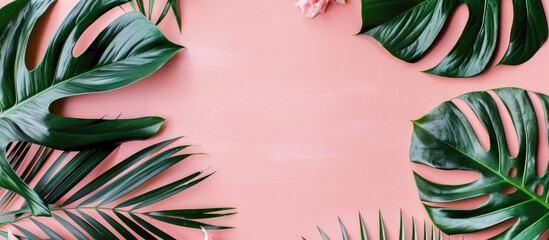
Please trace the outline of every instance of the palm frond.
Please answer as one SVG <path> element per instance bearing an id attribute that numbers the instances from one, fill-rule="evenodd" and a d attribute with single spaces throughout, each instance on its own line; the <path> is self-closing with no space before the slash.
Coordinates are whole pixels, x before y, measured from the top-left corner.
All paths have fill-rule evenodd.
<path id="1" fill-rule="evenodd" d="M 187 228 L 214 230 L 226 229 L 230 227 L 207 224 L 204 220 L 236 214 L 233 208 L 175 209 L 144 211 L 142 209 L 153 205 L 188 189 L 209 178 L 213 173 L 198 171 L 172 182 L 145 192 L 138 192 L 143 185 L 171 167 L 197 154 L 186 154 L 180 153 L 190 145 L 177 146 L 165 150 L 161 150 L 177 140 L 177 138 L 154 144 L 141 150 L 113 166 L 74 192 L 75 187 L 114 151 L 119 146 L 111 146 L 79 152 L 59 152 L 55 158 L 51 149 L 22 142 L 12 143 L 7 150 L 9 163 L 28 185 L 36 178 L 34 190 L 44 199 L 57 222 L 64 227 L 64 232 L 58 232 L 50 228 L 32 215 L 26 203 L 18 208 L 14 207 L 16 199 L 20 197 L 4 189 L 0 199 L 0 226 L 11 226 L 26 238 L 35 239 L 41 236 L 59 240 L 62 235 L 69 234 L 78 239 L 89 236 L 95 239 L 118 239 L 120 235 L 125 239 L 136 239 L 140 238 L 151 239 L 157 238 L 166 239 L 176 239 L 153 224 L 153 220 Z M 27 229 L 24 224 L 34 224 L 41 232 L 33 232 Z M 46 164 L 50 167 L 42 174 L 37 174 Z M 113 233 L 110 229 L 114 229 L 118 234 Z"/>
<path id="2" fill-rule="evenodd" d="M 165 18 L 168 14 L 171 8 L 173 12 L 179 29 L 181 30 L 181 11 L 180 4 L 178 0 L 166 0 L 162 9 L 162 11 L 155 22 L 156 25 L 160 24 Z M 148 11 L 145 7 L 145 1 L 143 0 L 130 1 L 130 5 L 134 11 L 138 11 L 147 17 L 152 21 L 154 17 L 153 14 L 157 1 L 153 0 L 149 0 Z"/>
<path id="3" fill-rule="evenodd" d="M 440 240 L 444 239 L 444 234 L 438 229 L 438 236 L 436 233 L 435 227 L 431 224 L 431 235 L 429 235 L 428 230 L 428 226 L 424 221 L 424 240 L 435 240 L 438 238 Z M 408 232 L 406 230 L 405 225 L 405 221 L 403 217 L 402 210 L 400 214 L 399 240 L 406 240 Z M 386 229 L 381 211 L 379 213 L 379 239 L 383 240 L 387 239 Z M 362 216 L 359 212 L 360 240 L 368 240 L 368 235 L 364 221 Z M 343 240 L 347 240 L 350 239 L 344 224 L 338 217 L 339 226 Z M 412 231 L 411 235 L 413 240 L 418 240 L 418 233 L 416 224 L 414 219 L 412 216 Z M 328 236 L 321 228 L 317 226 L 320 236 L 322 240 L 331 240 Z M 306 238 L 302 237 L 303 240 L 306 240 Z M 451 239 L 450 235 L 447 239 Z"/>

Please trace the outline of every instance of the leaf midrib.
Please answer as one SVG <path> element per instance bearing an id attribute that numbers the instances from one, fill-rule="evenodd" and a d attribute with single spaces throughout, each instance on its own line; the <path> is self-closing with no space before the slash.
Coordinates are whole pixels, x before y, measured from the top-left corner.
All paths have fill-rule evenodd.
<path id="1" fill-rule="evenodd" d="M 438 138 L 426 129 L 422 127 L 414 121 L 413 125 L 424 130 L 424 132 L 430 135 L 434 138 L 442 142 L 453 149 L 457 151 L 468 158 L 482 166 L 494 173 L 505 181 L 509 183 L 519 190 L 520 190 L 525 193 L 533 199 L 535 200 L 547 209 L 548 213 L 549 211 L 549 203 L 548 203 L 544 201 L 537 195 L 525 188 L 523 186 L 516 183 L 511 179 L 497 171 L 496 171 L 478 160 L 470 156 L 464 152 L 447 142 L 443 140 Z"/>

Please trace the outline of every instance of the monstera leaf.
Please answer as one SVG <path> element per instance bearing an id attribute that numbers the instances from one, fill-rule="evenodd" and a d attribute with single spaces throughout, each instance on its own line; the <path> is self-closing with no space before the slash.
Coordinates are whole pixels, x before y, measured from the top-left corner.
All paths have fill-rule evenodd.
<path id="1" fill-rule="evenodd" d="M 544 110 L 545 124 L 549 127 L 549 119 L 547 115 L 549 108 L 549 96 L 537 93 L 531 96 L 525 90 L 513 88 L 494 89 L 492 94 L 488 92 L 473 92 L 458 97 L 470 107 L 484 128 L 489 138 L 489 149 L 483 149 L 471 124 L 456 104 L 450 101 L 443 103 L 418 120 L 414 121 L 414 127 L 410 155 L 412 162 L 443 170 L 456 170 L 473 171 L 480 174 L 478 180 L 457 185 L 447 185 L 425 179 L 416 173 L 415 178 L 421 199 L 425 202 L 425 206 L 434 223 L 447 234 L 468 233 L 482 230 L 511 219 L 517 220 L 513 225 L 494 238 L 501 239 L 537 239 L 549 226 L 549 176 L 547 172 L 538 176 L 536 165 L 538 164 L 537 151 L 541 148 L 537 138 L 540 131 L 547 132 L 547 128 L 539 129 L 533 102 L 538 97 Z M 515 157 L 510 152 L 500 111 L 509 112 L 518 141 L 518 153 Z M 489 196 L 488 200 L 481 205 L 468 209 L 454 209 L 442 206 L 434 207 L 429 203 L 446 203 L 475 198 L 479 196 Z M 498 97 L 505 106 L 498 109 L 496 101 Z M 548 166 L 542 166 L 544 170 Z"/>
<path id="2" fill-rule="evenodd" d="M 423 240 L 437 240 L 437 235 L 434 226 L 431 226 L 431 235 L 429 235 L 428 227 L 424 221 L 423 226 Z M 407 240 L 406 236 L 410 233 L 406 229 L 404 219 L 401 211 L 400 215 L 399 240 Z M 359 212 L 359 219 L 358 219 L 360 230 L 360 240 L 368 240 L 368 235 L 366 227 L 361 214 Z M 379 212 L 379 240 L 386 240 L 387 238 L 386 230 L 381 212 Z M 351 239 L 348 234 L 346 228 L 341 219 L 338 219 L 339 223 L 339 227 L 341 232 L 341 240 L 347 240 Z M 412 216 L 412 233 L 411 231 L 412 240 L 419 240 L 418 232 L 414 218 Z M 319 227 L 317 227 L 322 240 L 330 240 L 327 234 Z M 443 240 L 444 236 L 439 229 L 438 234 L 438 239 Z M 302 240 L 306 240 L 303 236 Z M 451 239 L 451 237 L 448 238 Z"/>
<path id="3" fill-rule="evenodd" d="M 220 230 L 228 227 L 206 224 L 204 220 L 233 214 L 232 208 L 180 209 L 158 209 L 157 203 L 192 188 L 209 178 L 213 173 L 207 174 L 200 170 L 189 174 L 182 174 L 177 180 L 148 191 L 142 191 L 143 185 L 177 164 L 195 155 L 182 153 L 189 145 L 176 146 L 164 149 L 178 139 L 172 139 L 146 147 L 113 166 L 104 170 L 90 182 L 84 179 L 99 169 L 98 165 L 109 160 L 109 156 L 118 146 L 110 146 L 72 153 L 67 151 L 61 152 L 23 142 L 14 143 L 7 147 L 9 162 L 26 183 L 36 182 L 33 188 L 46 201 L 55 221 L 64 227 L 56 230 L 41 222 L 41 218 L 32 216 L 26 203 L 20 207 L 13 207 L 18 199 L 12 192 L 4 191 L 0 196 L 0 226 L 9 226 L 16 229 L 23 235 L 31 239 L 42 239 L 46 236 L 51 239 L 64 239 L 60 236 L 71 235 L 70 239 L 87 239 L 85 233 L 94 239 L 120 239 L 108 227 L 118 232 L 123 239 L 156 239 L 176 239 L 153 221 L 168 223 L 173 228 L 177 226 L 199 229 Z M 147 207 L 154 207 L 158 210 L 143 210 Z M 81 183 L 84 187 L 75 187 Z M 34 231 L 30 226 L 35 225 Z M 47 171 L 40 171 L 46 167 Z M 104 219 L 103 223 L 97 219 Z"/>
<path id="4" fill-rule="evenodd" d="M 362 0 L 362 13 L 363 25 L 360 33 L 368 35 L 374 38 L 394 56 L 408 62 L 414 62 L 421 58 L 430 49 L 453 10 L 461 4 L 465 4 L 469 12 L 469 18 L 461 36 L 451 52 L 435 67 L 425 72 L 448 77 L 471 77 L 483 72 L 493 58 L 498 39 L 500 18 L 500 0 L 477 1 L 473 0 Z M 541 0 L 513 0 L 513 22 L 509 44 L 505 55 L 499 64 L 510 65 L 522 64 L 531 58 L 539 49 L 546 40 L 548 35 L 547 21 Z"/>
<path id="5" fill-rule="evenodd" d="M 113 90 L 135 82 L 153 73 L 177 52 L 181 47 L 168 41 L 156 27 L 142 15 L 135 12 L 124 14 L 103 30 L 87 50 L 79 56 L 73 56 L 73 49 L 78 39 L 87 28 L 104 13 L 115 7 L 128 2 L 128 0 L 114 0 L 80 1 L 68 15 L 53 37 L 42 60 L 34 70 L 28 70 L 25 64 L 25 54 L 29 37 L 37 20 L 53 1 L 49 0 L 16 0 L 0 9 L 0 147 L 4 149 L 11 141 L 24 141 L 58 149 L 84 149 L 131 139 L 143 139 L 155 135 L 164 119 L 152 117 L 129 120 L 79 119 L 64 117 L 52 114 L 48 110 L 51 103 L 61 98 L 83 94 Z M 5 154 L 5 150 L 0 150 L 0 187 L 16 192 L 24 197 L 35 215 L 51 215 L 43 200 L 18 177 L 8 164 Z"/>

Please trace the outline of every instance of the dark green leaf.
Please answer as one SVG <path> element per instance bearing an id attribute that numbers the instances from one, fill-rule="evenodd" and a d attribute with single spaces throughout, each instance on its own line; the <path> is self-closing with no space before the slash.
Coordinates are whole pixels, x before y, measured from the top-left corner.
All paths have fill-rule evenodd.
<path id="1" fill-rule="evenodd" d="M 342 239 L 345 240 L 349 240 L 349 238 L 347 234 L 347 232 L 344 225 L 343 224 L 340 218 L 338 218 L 340 228 L 342 235 Z"/>
<path id="2" fill-rule="evenodd" d="M 223 211 L 235 210 L 232 208 L 209 208 L 205 209 L 184 209 L 174 210 L 156 211 L 145 213 L 152 217 L 154 216 L 182 218 L 189 219 L 199 219 L 214 218 L 231 215 L 235 213 L 215 213 Z"/>
<path id="3" fill-rule="evenodd" d="M 137 11 L 137 9 L 134 2 L 132 1 L 134 0 L 130 0 L 130 6 L 131 6 L 133 11 Z"/>
<path id="4" fill-rule="evenodd" d="M 57 201 L 66 194 L 104 160 L 118 147 L 116 146 L 108 147 L 85 151 L 79 153 L 69 162 L 48 182 L 48 187 L 44 189 L 48 195 L 40 195 L 45 197 L 45 201 L 49 203 L 53 203 Z"/>
<path id="5" fill-rule="evenodd" d="M 4 231 L 1 231 L 0 229 L 0 236 L 5 238 L 6 240 L 8 237 L 8 233 Z M 28 238 L 21 236 L 13 234 L 16 237 L 21 240 L 27 240 Z"/>
<path id="6" fill-rule="evenodd" d="M 98 189 L 121 173 L 149 155 L 158 150 L 174 142 L 181 138 L 176 138 L 158 143 L 148 147 L 132 155 L 108 170 L 104 173 L 79 190 L 65 201 L 63 205 L 68 205 L 80 199 L 90 193 Z"/>
<path id="7" fill-rule="evenodd" d="M 379 213 L 379 236 L 380 240 L 386 240 L 386 235 L 385 228 L 382 215 L 380 211 Z"/>
<path id="8" fill-rule="evenodd" d="M 322 238 L 322 240 L 329 240 L 329 239 L 325 233 L 321 228 L 317 226 L 317 228 Z"/>
<path id="9" fill-rule="evenodd" d="M 39 181 L 34 188 L 36 192 L 44 192 L 44 189 L 51 178 L 57 170 L 58 168 L 63 162 L 70 153 L 71 152 L 65 151 L 61 153 L 55 161 L 48 169 L 40 179 Z"/>
<path id="10" fill-rule="evenodd" d="M 415 178 L 421 199 L 426 202 L 425 206 L 429 215 L 438 228 L 449 234 L 458 234 L 474 232 L 489 228 L 510 219 L 519 219 L 495 238 L 506 239 L 537 239 L 549 226 L 549 205 L 547 201 L 549 181 L 549 176 L 547 172 L 540 176 L 536 173 L 537 151 L 541 147 L 538 138 L 539 131 L 547 132 L 549 124 L 548 112 L 549 106 L 549 96 L 537 93 L 531 95 L 535 98 L 539 98 L 543 107 L 543 113 L 546 129 L 538 129 L 538 121 L 532 100 L 527 91 L 515 88 L 493 89 L 493 96 L 488 92 L 472 92 L 458 97 L 470 107 L 486 132 L 489 139 L 490 148 L 486 150 L 482 147 L 468 119 L 454 103 L 449 101 L 443 103 L 415 122 L 410 153 L 411 160 L 416 163 L 443 170 L 453 170 L 474 171 L 480 174 L 480 178 L 474 181 L 456 185 L 439 184 L 424 178 L 416 173 Z M 515 129 L 508 134 L 516 134 L 518 141 L 518 153 L 516 157 L 510 155 L 503 122 L 500 111 L 509 113 Z M 431 206 L 427 203 L 445 203 L 471 199 L 483 195 L 490 196 L 484 204 L 468 209 L 460 209 Z M 495 98 L 499 98 L 505 107 L 499 110 Z M 544 188 L 540 195 L 535 192 L 539 185 Z M 514 193 L 505 193 L 504 189 L 514 189 Z M 516 171 L 516 177 L 511 173 Z"/>
<path id="11" fill-rule="evenodd" d="M 138 7 L 140 12 L 144 15 L 146 15 L 145 7 L 144 2 L 143 0 L 136 0 L 137 4 Z"/>
<path id="12" fill-rule="evenodd" d="M 84 212 L 79 210 L 78 211 L 78 212 L 85 220 L 88 223 L 100 233 L 103 237 L 102 239 L 108 239 L 117 240 L 118 238 L 113 234 L 109 230 L 96 220 Z"/>
<path id="13" fill-rule="evenodd" d="M 359 224 L 360 228 L 361 240 L 368 240 L 366 228 L 362 215 L 359 212 Z"/>
<path id="14" fill-rule="evenodd" d="M 105 235 L 104 237 L 100 232 L 87 222 L 81 218 L 74 214 L 68 211 L 62 211 L 70 218 L 85 231 L 94 239 L 107 239 Z"/>
<path id="15" fill-rule="evenodd" d="M 21 180 L 8 163 L 3 150 L 0 150 L 0 186 L 9 190 L 17 193 L 27 200 L 27 202 L 35 215 L 45 216 L 49 216 L 51 215 L 48 208 L 43 200 L 36 192 L 29 188 L 27 184 Z"/>
<path id="16" fill-rule="evenodd" d="M 41 238 L 29 231 L 15 224 L 12 224 L 12 226 L 13 226 L 24 235 L 30 239 L 33 240 L 40 240 Z"/>
<path id="17" fill-rule="evenodd" d="M 203 223 L 195 221 L 179 218 L 171 217 L 159 216 L 151 214 L 147 215 L 159 221 L 160 221 L 175 225 L 185 227 L 199 229 L 203 228 L 209 230 L 217 230 L 230 229 L 231 227 L 220 226 L 216 226 Z"/>
<path id="18" fill-rule="evenodd" d="M 136 167 L 106 186 L 102 189 L 85 200 L 79 205 L 86 205 L 94 202 L 102 198 L 106 198 L 101 204 L 109 203 L 130 192 L 142 184 L 166 169 L 189 156 L 189 155 L 169 157 L 184 148 L 180 147 L 177 147 L 165 151 L 153 157 L 147 161 Z"/>
<path id="19" fill-rule="evenodd" d="M 402 211 L 400 211 L 400 224 L 399 239 L 402 240 L 406 240 L 406 234 L 405 223 L 402 215 Z"/>
<path id="20" fill-rule="evenodd" d="M 36 219 L 31 218 L 31 221 L 41 229 L 46 235 L 52 239 L 63 239 L 63 238 L 50 228 L 44 224 L 39 221 L 35 220 Z"/>
<path id="21" fill-rule="evenodd" d="M 56 214 L 53 214 L 53 218 L 56 220 L 74 236 L 74 238 L 79 239 L 88 239 L 84 234 L 73 225 L 69 222 Z"/>
<path id="22" fill-rule="evenodd" d="M 140 200 L 141 202 L 132 209 L 138 209 L 149 206 L 163 200 L 175 195 L 183 191 L 192 187 L 210 177 L 213 173 L 193 181 L 191 183 L 179 186 L 174 188 L 169 188 L 172 186 L 167 185 L 144 194 L 136 197 L 135 200 Z M 173 183 L 180 183 L 185 182 L 181 180 Z"/>
<path id="23" fill-rule="evenodd" d="M 383 219 L 381 212 L 379 212 L 379 239 L 382 240 L 387 239 L 387 237 Z M 359 223 L 361 240 L 368 240 L 366 228 L 362 216 L 359 212 Z M 399 239 L 405 239 L 407 233 L 405 229 L 405 221 L 401 210 L 400 217 L 400 226 Z M 338 217 L 340 229 L 342 233 L 342 239 L 345 240 L 349 239 L 346 229 L 342 221 Z M 411 235 L 413 240 L 418 240 L 418 234 L 414 218 L 412 216 L 412 231 Z M 424 239 L 427 240 L 432 239 L 430 240 L 435 240 L 436 236 L 432 235 L 431 238 L 429 237 L 426 225 L 424 223 Z M 329 239 L 326 233 L 322 229 L 317 226 L 317 228 L 323 240 L 325 239 Z M 443 240 L 443 235 L 439 230 L 439 240 Z M 434 227 L 433 229 L 433 235 L 434 233 Z M 306 239 L 303 236 L 302 239 Z M 448 238 L 451 239 L 451 237 Z"/>
<path id="24" fill-rule="evenodd" d="M 418 240 L 417 228 L 415 222 L 415 220 L 412 216 L 412 240 Z"/>
<path id="25" fill-rule="evenodd" d="M 423 57 L 436 40 L 447 21 L 450 14 L 462 3 L 466 5 L 469 12 L 469 18 L 461 36 L 454 47 L 446 57 L 435 67 L 425 72 L 448 77 L 470 77 L 481 73 L 487 68 L 494 56 L 494 51 L 498 42 L 500 15 L 500 0 L 477 1 L 467 0 L 362 0 L 362 15 L 363 25 L 360 33 L 369 35 L 375 39 L 392 54 L 396 57 L 408 62 L 414 62 Z M 547 38 L 548 34 L 547 22 L 541 0 L 533 0 L 527 1 L 513 0 L 514 12 L 510 43 L 506 53 L 500 64 L 516 65 L 526 62 L 538 51 Z"/>
<path id="26" fill-rule="evenodd" d="M 170 167 L 194 154 L 187 154 L 171 157 L 163 161 L 154 162 L 154 163 L 147 162 L 139 166 L 132 170 L 127 174 L 119 179 L 121 181 L 116 181 L 106 187 L 111 190 L 105 195 L 105 198 L 99 205 L 107 204 L 112 202 L 127 194 L 159 174 Z"/>
<path id="27" fill-rule="evenodd" d="M 227 227 L 209 225 L 191 220 L 215 218 L 234 214 L 234 212 L 222 212 L 234 209 L 226 208 L 186 209 L 162 210 L 144 213 L 134 210 L 123 210 L 118 206 L 111 208 L 105 208 L 98 206 L 85 206 L 69 207 L 54 200 L 53 196 L 64 197 L 68 192 L 72 192 L 77 183 L 90 174 L 95 167 L 107 158 L 115 146 L 84 151 L 76 154 L 64 152 L 57 159 L 53 159 L 55 163 L 44 174 L 40 179 L 41 191 L 51 198 L 49 207 L 52 212 L 62 211 L 79 226 L 94 238 L 109 239 L 116 239 L 107 226 L 111 227 L 121 234 L 124 239 L 137 239 L 133 235 L 132 230 L 140 238 L 150 239 L 152 235 L 147 230 L 163 239 L 174 239 L 162 230 L 137 215 L 150 217 L 153 215 L 160 220 L 174 225 L 198 228 L 203 227 L 210 229 L 226 229 Z M 113 181 L 86 192 L 88 195 L 92 192 L 111 185 L 115 192 L 105 191 L 106 200 L 112 195 L 121 194 L 116 188 L 125 184 L 126 188 L 120 189 L 126 193 L 122 193 L 119 198 L 127 197 L 127 193 L 140 187 L 152 177 L 157 169 L 161 173 L 174 164 L 194 154 L 181 155 L 173 156 L 188 146 L 179 146 L 160 152 L 147 160 L 141 165 L 134 168 L 134 164 L 176 140 L 174 139 L 153 145 L 140 151 L 108 170 L 107 176 L 114 176 L 104 182 Z M 208 178 L 211 174 L 201 177 L 202 172 L 197 172 L 172 183 L 162 186 L 130 199 L 133 205 L 138 203 L 149 206 L 197 184 Z M 55 232 L 44 225 L 37 222 L 30 214 L 30 209 L 25 205 L 19 209 L 1 213 L 0 225 L 10 224 L 29 217 L 38 227 L 49 236 L 54 236 Z M 82 235 L 80 231 L 60 216 L 54 216 L 57 221 L 67 229 L 75 238 L 80 239 Z M 105 225 L 81 210 L 96 212 L 109 224 Z M 118 179 L 138 179 L 139 183 L 129 183 L 124 180 L 117 182 Z M 11 151 L 18 151 L 22 145 L 13 144 Z M 118 220 L 103 212 L 108 211 L 117 214 Z M 38 154 L 31 151 L 41 151 L 40 148 L 32 147 L 28 154 Z M 119 212 L 127 212 L 133 219 L 123 216 Z M 119 177 L 126 168 L 133 168 Z M 38 158 L 32 158 L 38 162 Z"/>
<path id="28" fill-rule="evenodd" d="M 70 96 L 114 90 L 135 82 L 151 74 L 157 70 L 182 47 L 168 41 L 154 25 L 140 14 L 134 13 L 127 13 L 118 18 L 101 33 L 83 54 L 77 57 L 73 56 L 72 52 L 76 42 L 86 29 L 98 18 L 111 9 L 127 2 L 126 0 L 80 1 L 67 16 L 55 34 L 46 51 L 42 60 L 34 70 L 30 71 L 26 68 L 25 58 L 28 40 L 32 29 L 39 17 L 46 11 L 52 0 L 35 1 L 27 0 L 19 0 L 10 3 L 0 9 L 0 42 L 2 70 L 0 74 L 0 126 L 3 130 L 0 134 L 0 147 L 4 148 L 12 141 L 28 142 L 59 149 L 83 149 L 135 139 L 145 139 L 155 134 L 163 122 L 162 118 L 152 117 L 128 120 L 80 119 L 63 117 L 49 113 L 49 106 L 53 101 Z M 19 194 L 26 199 L 35 215 L 50 215 L 43 201 L 11 169 L 5 156 L 5 152 L 0 152 L 4 156 L 0 158 L 0 186 Z"/>
<path id="29" fill-rule="evenodd" d="M 514 14 L 509 46 L 500 64 L 507 65 L 519 65 L 529 60 L 533 56 L 546 40 L 548 34 L 546 18 L 542 1 L 537 0 L 533 1 L 527 1 L 513 0 L 513 10 Z"/>
<path id="30" fill-rule="evenodd" d="M 141 237 L 145 239 L 155 239 L 155 237 L 149 233 L 147 231 L 137 224 L 130 219 L 120 213 L 119 213 L 115 211 L 114 214 L 136 233 Z"/>
<path id="31" fill-rule="evenodd" d="M 53 152 L 52 149 L 41 146 L 40 146 L 36 154 L 30 162 L 34 164 L 30 164 L 26 170 L 21 176 L 23 180 L 27 183 L 31 182 L 39 171 L 41 170 L 44 165 L 44 164 L 51 154 Z"/>
<path id="32" fill-rule="evenodd" d="M 423 224 L 424 228 L 424 233 L 423 231 L 424 240 L 428 240 L 429 239 L 428 235 L 428 231 L 427 227 L 428 228 L 425 222 L 425 220 Z"/>
<path id="33" fill-rule="evenodd" d="M 121 234 L 124 239 L 131 240 L 137 240 L 128 230 L 114 219 L 107 214 L 102 211 L 98 211 L 102 218 L 106 220 L 115 230 Z"/>
<path id="34" fill-rule="evenodd" d="M 170 9 L 171 5 L 171 1 L 168 0 L 165 5 L 156 23 L 158 25 L 167 15 Z"/>
<path id="35" fill-rule="evenodd" d="M 149 0 L 149 11 L 148 16 L 150 21 L 152 18 L 153 12 L 155 1 L 156 0 Z"/>
<path id="36" fill-rule="evenodd" d="M 129 215 L 140 225 L 152 233 L 156 235 L 160 238 L 165 240 L 170 239 L 176 240 L 173 237 L 146 221 L 134 214 L 133 215 L 130 211 Z"/>
<path id="37" fill-rule="evenodd" d="M 181 21 L 181 13 L 178 0 L 167 0 L 172 3 L 170 4 L 174 13 L 178 26 L 178 27 L 180 30 L 182 26 Z"/>
<path id="38" fill-rule="evenodd" d="M 15 171 L 18 171 L 20 166 L 24 160 L 27 153 L 28 153 L 31 144 L 27 143 L 23 143 L 13 151 L 7 157 L 10 164 Z"/>

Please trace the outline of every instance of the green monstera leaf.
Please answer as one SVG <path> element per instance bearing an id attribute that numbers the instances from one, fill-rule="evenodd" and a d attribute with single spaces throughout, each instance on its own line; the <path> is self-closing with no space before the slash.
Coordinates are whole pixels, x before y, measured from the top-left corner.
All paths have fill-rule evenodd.
<path id="1" fill-rule="evenodd" d="M 37 20 L 46 10 L 53 0 L 16 0 L 0 9 L 0 110 L 0 187 L 8 189 L 21 195 L 29 202 L 30 207 L 35 215 L 51 215 L 43 200 L 18 177 L 8 163 L 4 149 L 10 142 L 19 141 L 34 143 L 58 149 L 85 149 L 132 139 L 145 139 L 155 134 L 163 122 L 163 118 L 151 117 L 128 120 L 81 119 L 64 117 L 52 114 L 47 110 L 53 101 L 70 96 L 114 90 L 135 82 L 155 72 L 178 51 L 181 47 L 168 41 L 155 25 L 142 15 L 135 12 L 124 14 L 103 30 L 87 50 L 79 56 L 73 56 L 73 48 L 79 38 L 90 25 L 103 14 L 115 7 L 128 2 L 128 0 L 114 0 L 80 1 L 68 15 L 53 37 L 42 60 L 34 70 L 28 70 L 25 64 L 25 55 L 29 38 Z"/>
<path id="2" fill-rule="evenodd" d="M 484 128 L 489 140 L 489 146 L 482 146 L 477 135 L 482 133 L 474 130 L 471 123 L 475 116 L 466 116 L 454 102 L 448 101 L 440 105 L 421 118 L 413 122 L 414 127 L 410 153 L 411 161 L 423 165 L 442 170 L 460 170 L 477 172 L 481 176 L 476 180 L 458 185 L 450 185 L 426 179 L 418 174 L 414 174 L 420 197 L 434 223 L 447 234 L 468 233 L 483 230 L 512 219 L 518 220 L 495 238 L 500 239 L 537 239 L 549 226 L 549 172 L 538 175 L 536 165 L 540 164 L 537 154 L 539 148 L 538 135 L 540 131 L 547 132 L 548 128 L 539 130 L 537 116 L 544 114 L 545 124 L 549 127 L 549 96 L 514 88 L 503 88 L 487 92 L 473 92 L 457 97 L 470 107 Z M 518 141 L 518 155 L 510 154 L 509 145 L 506 139 L 505 128 L 499 111 L 508 112 L 515 129 L 507 130 L 509 135 L 516 133 Z M 489 196 L 488 200 L 480 205 L 466 209 L 453 208 L 441 206 L 435 207 L 430 203 L 448 203 L 475 198 L 481 196 Z M 533 103 L 538 97 L 545 113 L 536 113 Z M 497 104 L 500 100 L 504 106 L 499 109 Z"/>
<path id="3" fill-rule="evenodd" d="M 477 1 L 473 0 L 362 0 L 362 13 L 363 25 L 360 33 L 368 35 L 374 38 L 395 57 L 408 62 L 415 62 L 425 55 L 439 35 L 453 10 L 461 4 L 465 4 L 469 12 L 469 18 L 461 36 L 451 52 L 435 67 L 425 72 L 447 77 L 470 77 L 481 73 L 486 69 L 493 58 L 498 40 L 500 17 L 500 0 Z M 513 22 L 509 44 L 505 55 L 499 64 L 508 65 L 517 65 L 526 62 L 538 51 L 547 38 L 548 34 L 547 21 L 541 0 L 513 0 Z"/>

